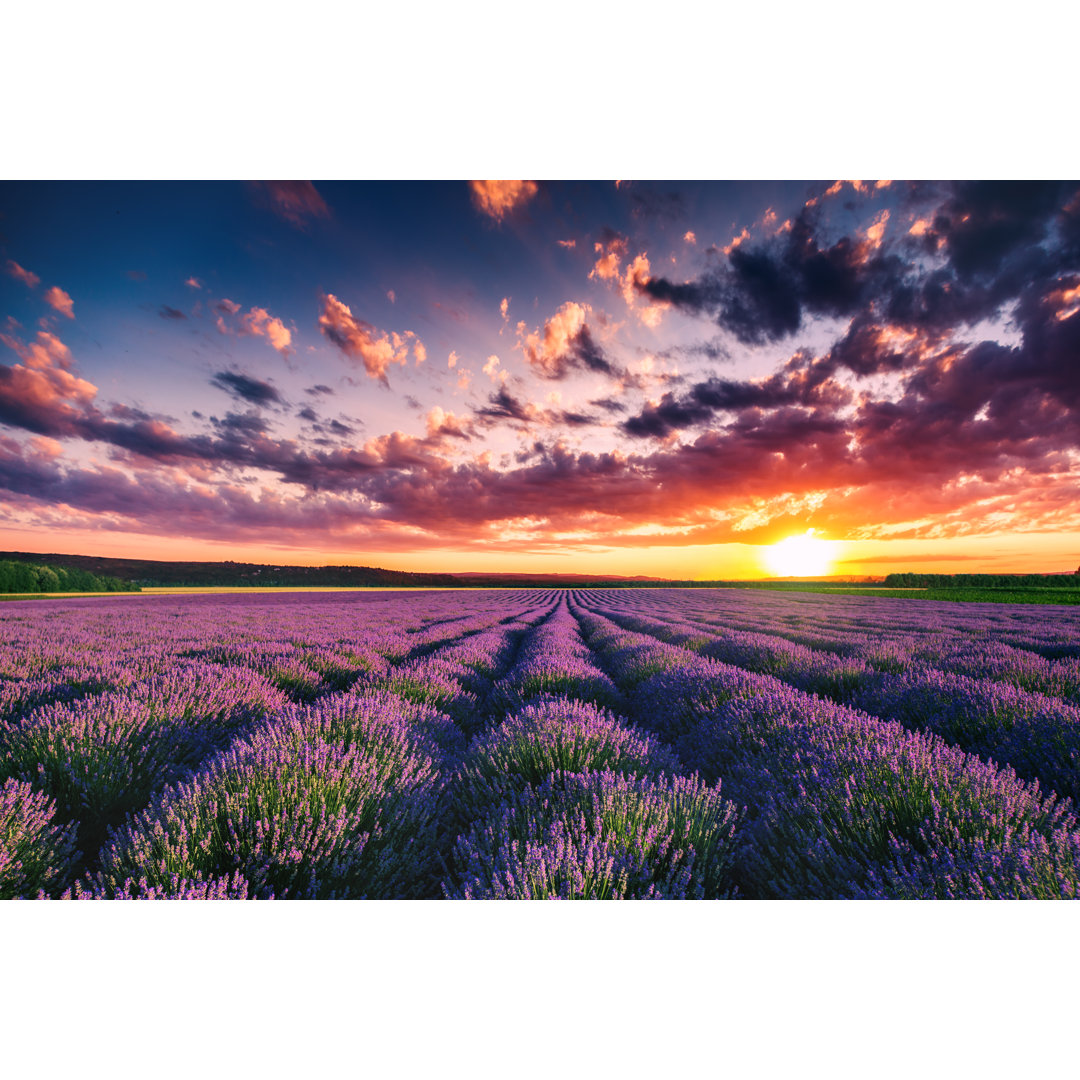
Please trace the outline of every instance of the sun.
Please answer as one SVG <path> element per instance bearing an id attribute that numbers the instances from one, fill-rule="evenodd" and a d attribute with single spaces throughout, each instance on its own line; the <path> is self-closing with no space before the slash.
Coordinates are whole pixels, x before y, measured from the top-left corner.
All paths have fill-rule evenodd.
<path id="1" fill-rule="evenodd" d="M 805 534 L 791 536 L 765 549 L 764 556 L 765 564 L 775 577 L 814 577 L 826 575 L 830 569 L 833 555 L 831 543 L 814 537 L 814 529 L 809 529 Z"/>

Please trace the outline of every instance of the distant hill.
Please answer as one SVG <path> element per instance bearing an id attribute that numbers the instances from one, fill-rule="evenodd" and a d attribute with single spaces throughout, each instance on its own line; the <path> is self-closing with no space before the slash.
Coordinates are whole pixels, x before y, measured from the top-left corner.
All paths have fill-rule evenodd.
<path id="1" fill-rule="evenodd" d="M 298 586 L 349 587 L 382 586 L 453 587 L 463 584 L 452 576 L 445 574 L 420 574 L 369 567 L 345 566 L 314 567 L 224 562 L 177 562 L 78 555 L 0 552 L 0 560 L 11 559 L 43 565 L 72 567 L 95 574 L 121 578 L 141 586 Z"/>
<path id="2" fill-rule="evenodd" d="M 38 565 L 71 567 L 92 573 L 120 578 L 144 587 L 220 586 L 309 587 L 524 587 L 530 585 L 541 587 L 558 587 L 575 585 L 668 584 L 665 579 L 644 576 L 626 577 L 585 574 L 472 573 L 452 574 L 407 572 L 360 566 L 325 566 L 317 567 L 223 562 L 178 562 L 79 555 L 0 552 L 0 560 L 9 559 L 33 562 Z"/>

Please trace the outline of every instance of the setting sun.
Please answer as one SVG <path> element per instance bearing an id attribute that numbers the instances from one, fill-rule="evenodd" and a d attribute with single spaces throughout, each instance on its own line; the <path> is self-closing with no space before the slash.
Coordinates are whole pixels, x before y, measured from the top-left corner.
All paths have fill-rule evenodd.
<path id="1" fill-rule="evenodd" d="M 791 536 L 767 548 L 764 553 L 765 564 L 773 575 L 780 577 L 813 577 L 827 575 L 833 559 L 833 543 L 815 538 L 814 529 L 809 529 L 805 534 Z"/>

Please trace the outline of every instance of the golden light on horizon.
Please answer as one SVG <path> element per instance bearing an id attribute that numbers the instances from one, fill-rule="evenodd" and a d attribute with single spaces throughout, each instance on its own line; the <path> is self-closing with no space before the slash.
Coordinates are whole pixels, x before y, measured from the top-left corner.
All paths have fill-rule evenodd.
<path id="1" fill-rule="evenodd" d="M 804 534 L 790 536 L 765 549 L 763 555 L 765 565 L 772 575 L 778 577 L 815 577 L 827 575 L 830 571 L 834 560 L 836 543 L 819 539 L 814 536 L 815 529 L 808 529 Z"/>

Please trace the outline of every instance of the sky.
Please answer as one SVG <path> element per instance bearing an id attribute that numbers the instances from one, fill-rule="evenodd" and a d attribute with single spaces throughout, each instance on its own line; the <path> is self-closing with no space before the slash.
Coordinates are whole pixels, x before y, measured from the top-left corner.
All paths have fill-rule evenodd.
<path id="1" fill-rule="evenodd" d="M 405 570 L 583 572 L 707 579 L 767 575 L 769 546 L 807 533 L 829 545 L 832 573 L 1073 571 L 1080 559 L 1080 182 L 820 182 L 455 181 L 451 182 L 0 182 L 0 548 L 147 558 L 374 565 Z"/>

